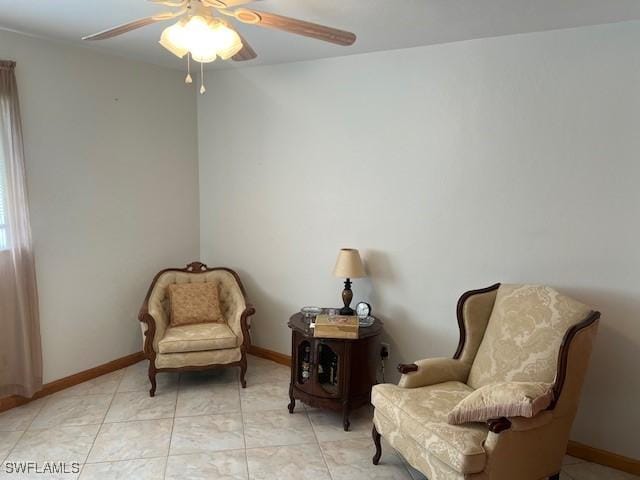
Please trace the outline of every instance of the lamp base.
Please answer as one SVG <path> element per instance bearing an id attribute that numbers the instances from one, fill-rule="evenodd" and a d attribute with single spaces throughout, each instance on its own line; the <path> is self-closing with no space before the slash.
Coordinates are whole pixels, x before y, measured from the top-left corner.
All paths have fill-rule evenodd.
<path id="1" fill-rule="evenodd" d="M 344 307 L 339 310 L 339 314 L 345 316 L 352 316 L 356 313 L 355 312 L 352 308 L 348 307 Z"/>
<path id="2" fill-rule="evenodd" d="M 351 282 L 349 278 L 346 278 L 344 285 L 344 289 L 342 293 L 342 298 L 344 307 L 340 309 L 340 315 L 354 315 L 354 310 L 350 308 L 350 304 L 353 296 L 351 288 Z"/>

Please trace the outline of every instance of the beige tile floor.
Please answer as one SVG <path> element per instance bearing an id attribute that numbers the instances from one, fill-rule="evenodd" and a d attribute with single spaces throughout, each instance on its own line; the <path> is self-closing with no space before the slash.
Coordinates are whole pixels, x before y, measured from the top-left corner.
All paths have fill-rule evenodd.
<path id="1" fill-rule="evenodd" d="M 387 445 L 383 446 L 383 457 L 379 466 L 372 466 L 371 409 L 360 409 L 351 416 L 351 432 L 342 431 L 340 415 L 306 407 L 299 403 L 293 416 L 287 412 L 289 368 L 250 356 L 246 390 L 239 387 L 237 368 L 206 373 L 159 374 L 157 396 L 150 399 L 145 361 L 0 414 L 0 461 L 55 461 L 78 462 L 83 466 L 79 474 L 18 476 L 1 469 L 0 478 L 135 480 L 167 479 L 282 480 L 292 479 L 335 480 L 408 480 L 425 479 L 421 474 L 407 466 L 401 457 Z M 566 456 L 562 476 L 564 480 L 631 480 L 637 477 Z"/>

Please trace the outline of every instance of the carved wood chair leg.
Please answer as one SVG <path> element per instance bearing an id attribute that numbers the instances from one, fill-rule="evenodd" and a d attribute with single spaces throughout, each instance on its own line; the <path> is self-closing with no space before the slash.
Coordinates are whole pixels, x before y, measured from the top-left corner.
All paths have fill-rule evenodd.
<path id="1" fill-rule="evenodd" d="M 382 453 L 381 446 L 381 437 L 374 424 L 372 431 L 372 436 L 376 450 L 376 451 L 372 459 L 372 461 L 374 465 L 378 465 Z"/>
<path id="2" fill-rule="evenodd" d="M 555 474 L 549 477 L 549 480 L 559 480 L 560 478 L 560 474 L 558 473 L 556 474 Z"/>
<path id="3" fill-rule="evenodd" d="M 240 366 L 240 380 L 242 388 L 246 388 L 246 383 L 245 376 L 247 369 L 247 363 L 246 356 L 243 356 Z"/>
<path id="4" fill-rule="evenodd" d="M 155 396 L 156 386 L 156 370 L 152 360 L 151 360 L 149 365 L 148 374 L 151 385 L 150 392 L 149 390 L 150 397 L 154 397 Z"/>

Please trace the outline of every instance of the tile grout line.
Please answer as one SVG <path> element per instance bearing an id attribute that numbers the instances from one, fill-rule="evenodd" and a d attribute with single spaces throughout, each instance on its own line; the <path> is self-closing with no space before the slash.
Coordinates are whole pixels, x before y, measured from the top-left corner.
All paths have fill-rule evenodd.
<path id="1" fill-rule="evenodd" d="M 250 480 L 250 473 L 248 461 L 247 449 L 247 445 L 245 433 L 244 415 L 242 407 L 242 388 L 240 378 L 240 373 L 237 378 L 237 382 L 239 406 L 239 410 L 241 423 L 243 443 L 244 446 L 243 451 L 244 455 L 247 474 L 247 479 Z"/>
<path id="2" fill-rule="evenodd" d="M 206 455 L 212 453 L 218 453 L 240 451 L 244 451 L 246 448 L 240 447 L 238 448 L 226 448 L 217 450 L 174 453 L 168 456 L 175 457 L 197 455 Z M 129 461 L 144 460 L 163 458 L 167 458 L 167 455 L 153 455 L 155 456 L 143 457 L 135 457 L 117 460 L 104 460 L 87 462 L 87 465 L 101 464 L 106 463 L 113 463 Z M 250 447 L 245 450 L 258 450 L 266 448 L 273 448 L 271 447 Z M 293 446 L 291 445 L 282 445 L 274 447 L 275 448 L 286 446 Z M 305 445 L 313 445 L 312 443 L 302 444 Z"/>
<path id="3" fill-rule="evenodd" d="M 166 458 L 166 456 L 158 455 L 159 456 L 143 457 L 137 457 L 118 460 L 104 460 L 92 462 L 87 462 L 83 465 L 95 465 L 111 463 L 115 463 L 132 461 L 145 460 L 150 460 L 162 458 Z"/>
<path id="4" fill-rule="evenodd" d="M 4 458 L 3 463 L 7 461 L 7 460 L 24 436 L 26 432 L 30 431 L 45 430 L 57 427 L 45 427 L 41 429 L 31 429 L 34 422 L 37 417 L 54 396 L 55 395 L 50 395 L 42 401 L 42 406 L 38 409 L 36 413 L 31 420 L 28 425 Z M 112 395 L 115 395 L 115 392 L 119 386 L 122 380 L 122 376 L 118 382 L 116 389 Z M 63 396 L 58 398 L 66 398 L 80 396 L 82 395 L 71 395 L 67 397 Z M 75 426 L 96 425 L 92 423 L 91 424 L 77 425 L 65 425 L 68 426 Z"/>
<path id="5" fill-rule="evenodd" d="M 163 416 L 161 417 L 135 419 L 101 422 L 95 422 L 76 424 L 67 424 L 53 425 L 45 427 L 30 429 L 29 431 L 33 432 L 37 431 L 48 430 L 55 428 L 80 427 L 95 425 L 99 425 L 108 424 L 106 425 L 117 424 L 144 422 L 159 420 L 168 420 L 173 418 L 173 416 Z M 217 415 L 215 414 L 200 414 L 202 415 L 183 416 L 176 418 L 192 418 L 200 416 Z M 238 413 L 236 412 L 221 412 L 220 415 L 232 413 Z M 13 430 L 17 432 L 21 430 Z M 14 431 L 6 431 L 10 433 Z"/>
<path id="6" fill-rule="evenodd" d="M 119 387 L 124 377 L 124 371 L 123 374 L 119 380 L 117 385 L 112 394 L 111 400 L 109 404 L 106 409 L 99 427 L 84 460 L 77 477 L 79 480 L 81 476 L 91 452 L 93 450 L 96 441 L 104 424 L 104 422 L 114 400 L 117 393 Z"/>
<path id="7" fill-rule="evenodd" d="M 37 416 L 41 413 L 42 410 L 48 402 L 49 398 L 43 401 L 41 406 L 34 415 L 25 429 L 17 440 L 13 446 L 8 452 L 6 456 L 3 461 L 3 463 L 6 462 L 24 436 L 30 429 Z"/>
<path id="8" fill-rule="evenodd" d="M 165 463 L 163 471 L 163 479 L 165 479 L 168 466 L 169 456 L 171 452 L 171 447 L 173 436 L 173 431 L 174 431 L 176 415 L 178 398 L 182 382 L 182 374 L 178 372 L 178 383 L 175 394 L 176 396 L 175 400 L 173 413 L 171 430 L 169 438 L 169 443 L 165 460 Z"/>
<path id="9" fill-rule="evenodd" d="M 311 425 L 312 431 L 316 440 L 321 457 L 327 471 L 329 478 L 333 480 L 333 475 L 329 467 L 321 444 L 318 438 L 315 428 L 308 411 L 306 409 L 303 404 L 302 410 L 304 410 L 308 418 Z"/>
<path id="10" fill-rule="evenodd" d="M 25 429 L 20 435 L 17 439 L 15 443 L 13 445 L 8 451 L 6 455 L 3 459 L 2 465 L 3 464 L 4 465 L 7 461 L 13 451 L 23 437 L 27 430 Z"/>
<path id="11" fill-rule="evenodd" d="M 7 452 L 6 456 L 3 457 L 3 461 L 2 463 L 4 466 L 4 464 L 8 459 L 10 455 L 18 444 L 19 442 L 27 431 L 27 429 L 26 429 L 21 432 L 21 433 L 15 442 L 12 446 Z M 7 432 L 11 434 L 12 431 Z M 16 430 L 14 431 L 18 431 L 20 430 Z"/>

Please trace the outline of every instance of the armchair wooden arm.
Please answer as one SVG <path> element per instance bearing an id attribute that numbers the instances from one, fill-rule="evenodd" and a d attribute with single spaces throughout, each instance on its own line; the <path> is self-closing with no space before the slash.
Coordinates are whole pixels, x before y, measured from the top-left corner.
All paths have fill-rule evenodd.
<path id="1" fill-rule="evenodd" d="M 155 352 L 153 346 L 153 342 L 156 332 L 156 321 L 153 316 L 149 312 L 149 308 L 148 306 L 150 297 L 157 280 L 160 275 L 164 270 L 156 275 L 150 285 L 147 292 L 138 314 L 138 319 L 141 323 L 145 323 L 147 327 L 144 333 L 143 352 L 147 358 L 152 362 L 155 358 Z"/>
<path id="2" fill-rule="evenodd" d="M 243 342 L 241 347 L 245 353 L 251 343 L 250 334 L 250 327 L 248 324 L 248 318 L 253 315 L 254 315 L 256 311 L 254 306 L 250 303 L 246 303 L 245 308 L 241 315 L 240 322 L 241 329 L 243 336 Z"/>
<path id="3" fill-rule="evenodd" d="M 397 367 L 398 372 L 402 374 L 405 374 L 416 371 L 420 368 L 414 363 L 410 364 L 399 364 Z"/>
<path id="4" fill-rule="evenodd" d="M 414 388 L 426 386 L 449 381 L 456 381 L 465 382 L 468 374 L 470 366 L 456 359 L 439 357 L 419 360 L 411 364 L 399 364 L 398 369 L 402 376 L 397 386 L 404 388 Z"/>
<path id="5" fill-rule="evenodd" d="M 574 325 L 564 335 L 559 352 L 557 364 L 557 371 L 553 387 L 553 400 L 547 410 L 553 410 L 561 396 L 566 379 L 570 348 L 572 342 L 578 333 L 584 329 L 589 327 L 595 323 L 601 316 L 600 312 L 596 311 L 591 311 L 589 315 L 581 322 Z"/>
<path id="6" fill-rule="evenodd" d="M 499 418 L 487 420 L 486 423 L 490 431 L 497 434 L 509 429 L 512 425 L 510 420 L 504 416 Z"/>
<path id="7" fill-rule="evenodd" d="M 143 352 L 148 359 L 155 358 L 155 352 L 153 348 L 153 341 L 155 336 L 156 330 L 156 323 L 154 317 L 147 312 L 143 314 L 141 313 L 138 318 L 140 322 L 145 323 L 147 327 L 144 333 Z"/>

